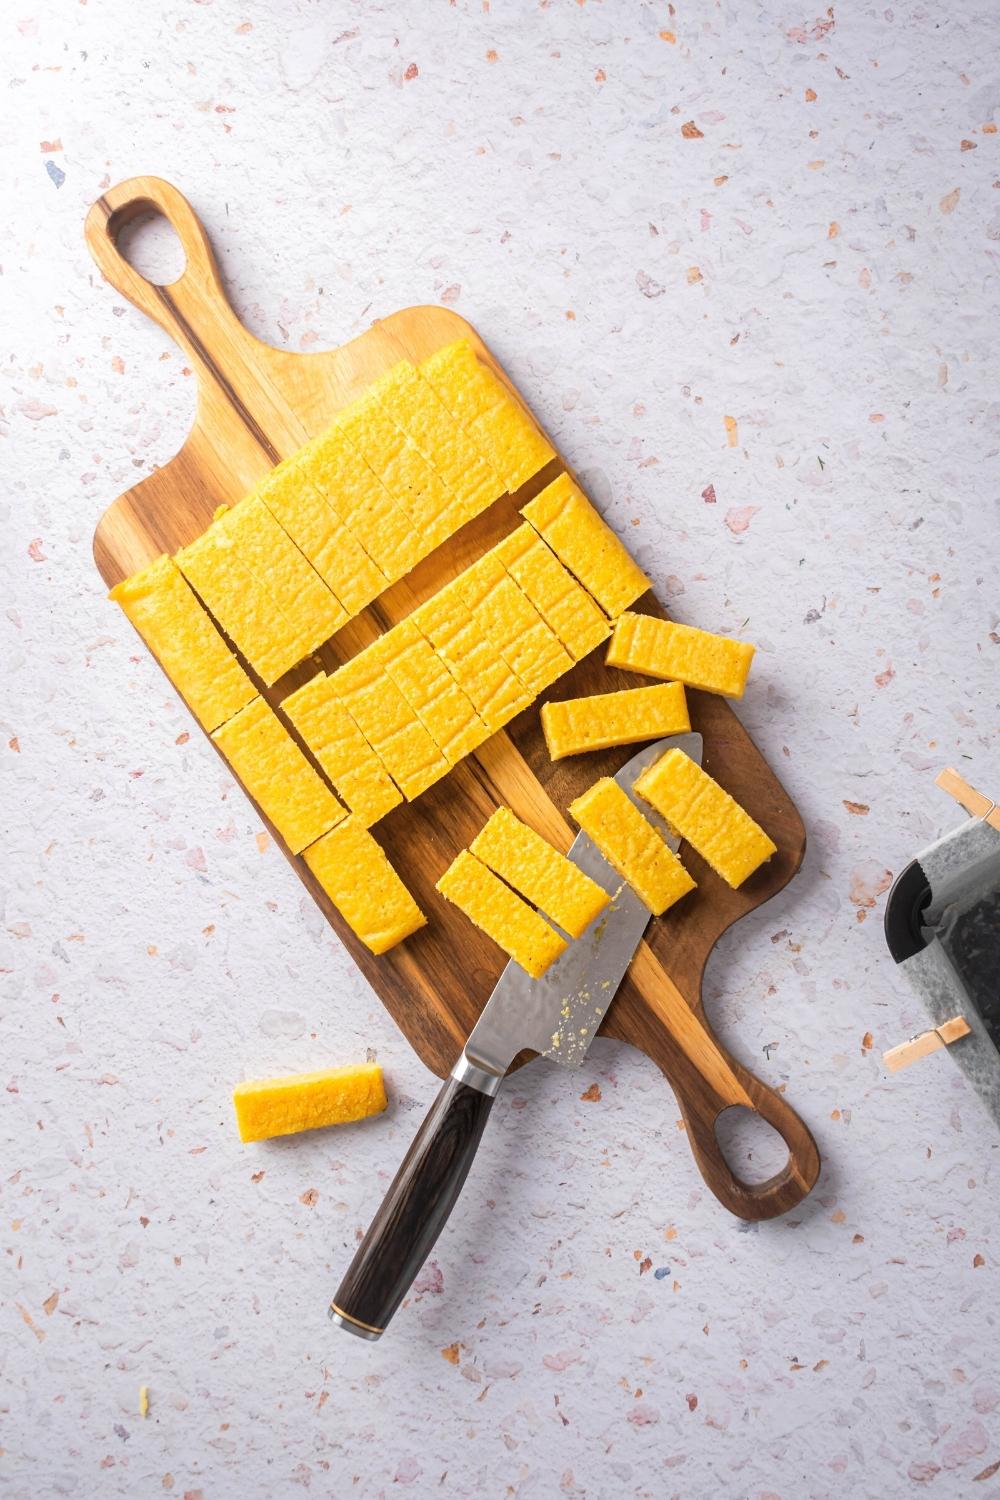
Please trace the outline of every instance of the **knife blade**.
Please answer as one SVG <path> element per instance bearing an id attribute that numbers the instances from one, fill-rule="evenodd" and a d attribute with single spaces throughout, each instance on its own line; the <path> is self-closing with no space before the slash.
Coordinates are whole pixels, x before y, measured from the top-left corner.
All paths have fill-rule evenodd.
<path id="1" fill-rule="evenodd" d="M 329 1316 L 338 1326 L 369 1341 L 380 1337 L 438 1237 L 463 1186 L 497 1093 L 513 1059 L 523 1050 L 532 1050 L 561 1066 L 579 1067 L 642 939 L 652 914 L 583 832 L 572 844 L 568 857 L 608 892 L 611 903 L 540 979 L 533 979 L 513 960 L 507 964 L 461 1054 L 419 1130 L 329 1307 Z M 614 778 L 676 852 L 679 842 L 664 821 L 634 793 L 634 785 L 640 774 L 670 748 L 679 747 L 700 764 L 703 747 L 701 734 L 686 733 L 657 741 L 634 754 Z"/>

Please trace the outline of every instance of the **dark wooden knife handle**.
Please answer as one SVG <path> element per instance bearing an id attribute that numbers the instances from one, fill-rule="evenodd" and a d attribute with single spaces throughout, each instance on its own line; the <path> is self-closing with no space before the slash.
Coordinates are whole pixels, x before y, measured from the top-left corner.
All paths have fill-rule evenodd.
<path id="1" fill-rule="evenodd" d="M 495 1098 L 466 1083 L 449 1076 L 429 1110 L 330 1305 L 331 1317 L 352 1332 L 375 1339 L 383 1332 L 434 1245 L 460 1193 L 472 1163 Z"/>

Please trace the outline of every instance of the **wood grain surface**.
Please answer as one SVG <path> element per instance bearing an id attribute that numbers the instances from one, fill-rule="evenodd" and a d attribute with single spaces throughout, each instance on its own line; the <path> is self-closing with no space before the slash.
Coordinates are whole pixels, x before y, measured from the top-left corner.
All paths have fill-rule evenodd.
<path id="1" fill-rule="evenodd" d="M 93 205 L 86 222 L 87 243 L 106 280 L 176 339 L 198 377 L 196 421 L 180 453 L 112 503 L 96 527 L 93 555 L 109 587 L 163 553 L 189 543 L 207 527 L 218 504 L 235 502 L 268 470 L 311 438 L 383 371 L 405 355 L 417 362 L 443 344 L 462 336 L 521 399 L 472 327 L 447 309 L 427 306 L 398 311 L 341 348 L 314 354 L 289 353 L 261 343 L 240 324 L 228 303 L 206 233 L 183 195 L 161 179 L 142 177 L 112 187 Z M 802 862 L 806 834 L 796 808 L 725 700 L 691 690 L 691 725 L 705 736 L 704 766 L 764 826 L 779 848 L 772 860 L 734 893 L 687 848 L 682 853 L 700 888 L 651 926 L 602 1026 L 602 1033 L 638 1046 L 659 1065 L 675 1091 L 698 1166 L 715 1195 L 730 1211 L 750 1220 L 771 1217 L 799 1203 L 817 1179 L 820 1159 L 809 1131 L 781 1096 L 756 1079 L 723 1049 L 707 1025 L 700 995 L 707 956 L 723 930 L 785 886 Z M 534 705 L 416 801 L 397 808 L 376 827 L 378 837 L 429 918 L 428 927 L 376 959 L 356 940 L 312 878 L 303 860 L 284 852 L 422 1060 L 441 1077 L 446 1076 L 506 962 L 503 954 L 433 889 L 436 879 L 502 802 L 562 849 L 572 841 L 565 807 L 598 776 L 618 770 L 635 746 L 550 762 Z M 274 704 L 323 664 L 329 669 L 351 656 L 520 523 L 518 508 L 566 466 L 560 458 L 511 498 L 506 496 L 445 543 L 265 695 Z M 734 1175 L 718 1144 L 714 1127 L 721 1111 L 735 1105 L 755 1109 L 783 1135 L 790 1151 L 785 1167 L 765 1183 L 747 1184 Z M 140 275 L 117 250 L 117 235 L 129 220 L 156 211 L 172 222 L 188 258 L 182 276 L 169 286 L 155 286 Z M 556 683 L 546 696 L 560 698 L 649 682 L 605 665 L 603 646 Z M 636 607 L 663 613 L 651 593 Z"/>

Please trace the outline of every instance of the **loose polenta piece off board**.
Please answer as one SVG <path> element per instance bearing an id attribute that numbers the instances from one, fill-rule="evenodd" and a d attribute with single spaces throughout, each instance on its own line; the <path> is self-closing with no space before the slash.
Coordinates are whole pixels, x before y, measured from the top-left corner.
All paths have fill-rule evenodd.
<path id="1" fill-rule="evenodd" d="M 676 680 L 696 688 L 735 698 L 742 696 L 755 650 L 754 645 L 655 617 L 627 612 L 616 621 L 607 657 L 609 665 L 669 680 Z"/>
<path id="2" fill-rule="evenodd" d="M 233 1099 L 240 1139 L 246 1143 L 359 1120 L 384 1111 L 387 1105 L 382 1069 L 375 1062 L 301 1074 L 245 1082 L 234 1088 Z"/>
<path id="3" fill-rule="evenodd" d="M 651 804 L 732 888 L 736 888 L 776 852 L 776 845 L 764 831 L 715 780 L 679 748 L 669 751 L 639 777 L 635 785 L 636 792 Z"/>
<path id="4" fill-rule="evenodd" d="M 532 977 L 539 978 L 567 947 L 566 941 L 531 907 L 472 853 L 463 849 L 437 883 L 437 890 L 451 901 Z"/>
<path id="5" fill-rule="evenodd" d="M 581 828 L 593 841 L 612 866 L 633 889 L 654 915 L 660 915 L 697 884 L 663 839 L 614 780 L 605 776 L 569 805 L 569 811 Z"/>
<path id="6" fill-rule="evenodd" d="M 258 697 L 212 734 L 213 738 L 244 785 L 293 852 L 298 853 L 345 818 L 348 813 L 309 762 L 267 703 Z"/>
<path id="7" fill-rule="evenodd" d="M 545 703 L 541 710 L 541 722 L 551 760 L 604 748 L 660 738 L 689 731 L 690 725 L 684 688 L 681 683 L 663 683 L 652 687 L 628 689 L 576 699 Z"/>
<path id="8" fill-rule="evenodd" d="M 356 816 L 351 816 L 304 851 L 305 861 L 321 887 L 355 934 L 374 954 L 380 955 L 426 924 L 426 918 L 387 858 L 381 847 Z"/>
<path id="9" fill-rule="evenodd" d="M 578 938 L 608 904 L 610 898 L 600 886 L 536 832 L 518 819 L 508 808 L 498 808 L 470 846 L 470 852 L 540 910 L 572 938 Z"/>
<path id="10" fill-rule="evenodd" d="M 174 562 L 164 554 L 139 573 L 113 587 L 109 596 L 118 604 L 160 662 L 168 676 L 204 728 L 211 732 L 232 717 L 256 696 L 256 689 L 236 660 Z"/>

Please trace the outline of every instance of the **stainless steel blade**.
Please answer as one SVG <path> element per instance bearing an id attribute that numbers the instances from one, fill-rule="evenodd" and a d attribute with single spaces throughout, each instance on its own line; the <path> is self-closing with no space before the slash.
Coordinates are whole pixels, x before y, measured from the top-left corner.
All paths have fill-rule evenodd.
<path id="1" fill-rule="evenodd" d="M 622 980 L 651 917 L 648 909 L 614 870 L 587 835 L 579 833 L 567 856 L 610 894 L 611 903 L 540 979 L 532 979 L 515 961 L 508 962 L 467 1043 L 464 1056 L 472 1066 L 494 1076 L 502 1075 L 521 1049 L 531 1049 L 564 1066 L 577 1067 L 581 1063 Z M 643 748 L 626 763 L 615 779 L 676 852 L 679 842 L 659 815 L 633 792 L 634 784 L 642 772 L 670 748 L 680 748 L 700 764 L 702 757 L 702 735 L 688 732 L 661 740 Z"/>

